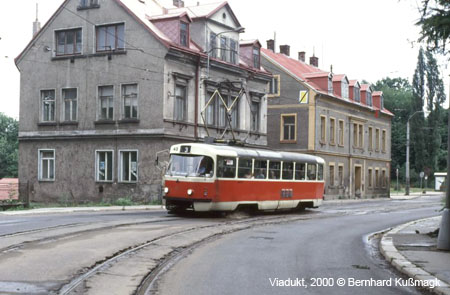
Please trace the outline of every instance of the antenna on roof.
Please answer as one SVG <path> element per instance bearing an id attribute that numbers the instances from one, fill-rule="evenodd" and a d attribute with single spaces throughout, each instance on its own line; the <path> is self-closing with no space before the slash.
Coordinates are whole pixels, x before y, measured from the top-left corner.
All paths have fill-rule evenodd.
<path id="1" fill-rule="evenodd" d="M 276 44 L 276 31 L 274 31 L 274 53 L 276 53 L 276 47 L 277 49 Z"/>

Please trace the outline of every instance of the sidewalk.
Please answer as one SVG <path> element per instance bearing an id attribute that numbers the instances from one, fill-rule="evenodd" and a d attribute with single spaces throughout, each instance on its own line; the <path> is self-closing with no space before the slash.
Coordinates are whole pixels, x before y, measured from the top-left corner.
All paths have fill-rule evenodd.
<path id="1" fill-rule="evenodd" d="M 424 196 L 435 196 L 440 195 L 444 196 L 445 192 L 427 191 L 426 192 L 424 195 L 422 192 L 411 192 L 409 196 L 407 196 L 403 193 L 405 192 L 401 192 L 395 193 L 397 192 L 391 192 L 390 197 L 391 199 L 396 200 L 408 200 L 413 199 Z"/>
<path id="2" fill-rule="evenodd" d="M 147 210 L 155 211 L 160 210 L 165 210 L 165 207 L 161 205 L 144 205 L 142 206 L 115 206 L 93 207 L 69 207 L 47 208 L 31 209 L 27 210 L 7 211 L 0 212 L 0 215 L 21 215 L 44 214 L 49 214 L 54 213 L 56 214 L 61 213 L 84 212 L 112 211 L 124 211 Z"/>
<path id="3" fill-rule="evenodd" d="M 423 219 L 404 224 L 397 227 L 384 234 L 380 243 L 380 250 L 388 262 L 390 262 L 397 270 L 414 279 L 425 288 L 432 292 L 432 293 L 450 295 L 450 252 L 436 250 L 437 238 L 436 230 L 440 227 L 441 216 L 431 218 Z"/>

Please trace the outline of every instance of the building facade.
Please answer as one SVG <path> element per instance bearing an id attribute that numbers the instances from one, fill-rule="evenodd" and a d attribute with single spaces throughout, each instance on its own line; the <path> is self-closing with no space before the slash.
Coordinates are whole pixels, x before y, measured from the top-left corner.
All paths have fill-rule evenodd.
<path id="1" fill-rule="evenodd" d="M 161 194 L 161 168 L 154 163 L 167 160 L 167 149 L 174 143 L 200 141 L 209 136 L 226 140 L 234 138 L 255 146 L 265 146 L 267 142 L 266 130 L 267 90 L 271 75 L 255 63 L 246 61 L 260 56 L 260 45 L 255 41 L 249 54 L 247 41 L 240 49 L 239 36 L 243 29 L 227 2 L 185 8 L 183 1 L 175 0 L 168 6 L 155 1 L 125 0 L 66 0 L 15 60 L 21 76 L 19 148 L 19 179 L 21 183 L 27 183 L 31 201 L 62 201 L 79 202 L 109 200 L 125 197 L 146 201 L 158 199 Z"/>
<path id="2" fill-rule="evenodd" d="M 393 114 L 384 108 L 382 92 L 374 91 L 370 85 L 362 84 L 355 80 L 349 80 L 346 75 L 340 75 L 318 69 L 318 58 L 314 56 L 310 57 L 310 64 L 305 63 L 305 52 L 299 52 L 298 60 L 290 57 L 290 46 L 280 46 L 280 53 L 275 53 L 273 40 L 268 40 L 268 49 L 262 49 L 262 66 L 274 74 L 270 87 L 268 111 L 268 145 L 274 149 L 314 154 L 325 159 L 325 199 L 346 198 L 367 198 L 388 196 L 390 183 L 391 139 L 391 119 Z"/>

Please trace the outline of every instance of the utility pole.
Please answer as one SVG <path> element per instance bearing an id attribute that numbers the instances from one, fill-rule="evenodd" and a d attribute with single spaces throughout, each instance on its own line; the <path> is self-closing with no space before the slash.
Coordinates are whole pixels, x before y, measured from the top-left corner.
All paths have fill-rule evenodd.
<path id="1" fill-rule="evenodd" d="M 410 146 L 410 121 L 414 115 L 419 114 L 417 113 L 422 113 L 425 111 L 417 111 L 414 113 L 408 118 L 407 123 L 407 131 L 406 150 L 406 176 L 405 195 L 409 195 L 410 193 L 410 164 L 409 160 Z"/>
<path id="2" fill-rule="evenodd" d="M 449 134 L 448 132 L 447 147 L 448 151 L 447 162 L 447 166 L 446 189 L 446 198 L 445 207 L 442 216 L 441 225 L 439 231 L 437 245 L 437 249 L 444 250 L 450 250 L 450 187 L 449 183 L 450 169 L 450 107 L 449 105 L 448 114 L 448 128 Z M 450 101 L 450 95 L 449 98 Z"/>

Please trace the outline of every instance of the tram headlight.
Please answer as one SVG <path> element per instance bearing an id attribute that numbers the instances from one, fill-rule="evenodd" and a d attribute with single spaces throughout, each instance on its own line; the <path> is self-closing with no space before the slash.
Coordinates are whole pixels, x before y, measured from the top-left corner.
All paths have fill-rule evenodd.
<path id="1" fill-rule="evenodd" d="M 167 187 L 164 188 L 164 193 L 167 194 L 168 194 L 169 190 L 169 188 Z"/>
<path id="2" fill-rule="evenodd" d="M 189 189 L 188 188 L 187 193 L 190 197 L 192 195 L 194 191 L 192 189 Z"/>

